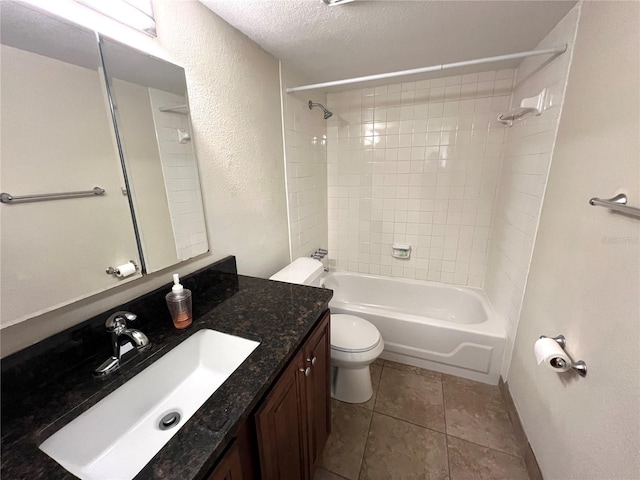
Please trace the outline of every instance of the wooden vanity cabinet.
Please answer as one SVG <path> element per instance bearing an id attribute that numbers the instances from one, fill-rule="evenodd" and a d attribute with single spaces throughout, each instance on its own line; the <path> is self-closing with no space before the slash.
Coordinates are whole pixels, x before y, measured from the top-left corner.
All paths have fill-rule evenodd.
<path id="1" fill-rule="evenodd" d="M 310 480 L 324 449 L 331 428 L 330 401 L 330 347 L 329 326 L 330 316 L 327 312 L 276 382 L 255 415 L 258 448 L 261 470 L 261 479 L 266 480 Z"/>
<path id="2" fill-rule="evenodd" d="M 244 480 L 242 469 L 242 464 L 237 444 L 234 442 L 225 454 L 214 470 L 206 480 Z"/>
<path id="3" fill-rule="evenodd" d="M 331 422 L 330 355 L 330 347 L 329 312 L 325 316 L 303 347 L 305 366 L 311 367 L 311 371 L 305 382 L 305 390 L 307 422 L 308 455 L 310 472 L 313 473 L 321 457 L 331 430 Z"/>

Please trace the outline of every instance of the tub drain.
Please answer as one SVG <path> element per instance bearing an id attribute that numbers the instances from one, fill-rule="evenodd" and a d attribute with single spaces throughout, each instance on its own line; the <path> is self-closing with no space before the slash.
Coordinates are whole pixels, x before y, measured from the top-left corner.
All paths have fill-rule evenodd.
<path id="1" fill-rule="evenodd" d="M 181 416 L 179 412 L 175 411 L 176 412 L 171 412 L 163 416 L 158 425 L 161 430 L 167 430 L 176 426 L 180 423 Z"/>

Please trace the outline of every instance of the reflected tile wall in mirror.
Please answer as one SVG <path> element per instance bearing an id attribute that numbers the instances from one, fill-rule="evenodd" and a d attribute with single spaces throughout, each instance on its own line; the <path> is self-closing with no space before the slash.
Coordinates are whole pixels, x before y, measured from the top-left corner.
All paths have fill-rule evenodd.
<path id="1" fill-rule="evenodd" d="M 180 67 L 138 51 L 108 38 L 101 38 L 102 52 L 115 111 L 118 132 L 139 236 L 147 274 L 160 270 L 208 251 L 208 246 L 198 171 L 189 113 L 187 90 L 184 70 Z"/>

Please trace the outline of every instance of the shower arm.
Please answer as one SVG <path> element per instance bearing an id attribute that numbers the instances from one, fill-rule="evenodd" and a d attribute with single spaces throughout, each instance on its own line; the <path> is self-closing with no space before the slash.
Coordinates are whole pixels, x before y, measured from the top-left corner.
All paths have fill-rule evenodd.
<path id="1" fill-rule="evenodd" d="M 309 99 L 308 104 L 309 109 L 311 109 L 314 107 L 318 107 L 322 109 L 324 113 L 324 118 L 325 120 L 329 118 L 334 114 L 327 109 L 320 103 L 315 103 L 310 100 Z"/>

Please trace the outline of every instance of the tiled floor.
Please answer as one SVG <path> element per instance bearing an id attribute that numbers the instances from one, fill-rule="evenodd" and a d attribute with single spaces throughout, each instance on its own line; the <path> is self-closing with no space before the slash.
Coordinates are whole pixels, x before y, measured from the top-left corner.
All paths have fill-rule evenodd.
<path id="1" fill-rule="evenodd" d="M 468 480 L 484 479 L 507 480 L 528 480 L 523 459 L 519 455 L 513 430 L 498 387 L 480 383 L 392 362 L 379 360 L 371 366 L 374 394 L 369 403 L 354 405 L 332 400 L 332 431 L 321 464 L 313 480 L 384 480 L 399 479 Z"/>

